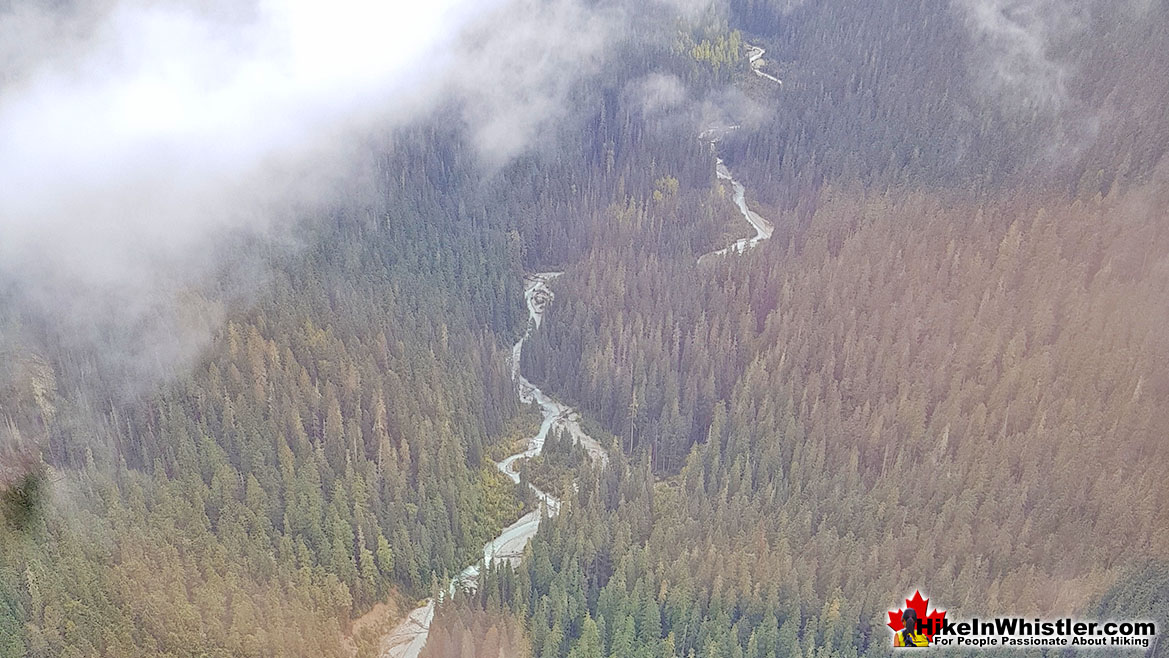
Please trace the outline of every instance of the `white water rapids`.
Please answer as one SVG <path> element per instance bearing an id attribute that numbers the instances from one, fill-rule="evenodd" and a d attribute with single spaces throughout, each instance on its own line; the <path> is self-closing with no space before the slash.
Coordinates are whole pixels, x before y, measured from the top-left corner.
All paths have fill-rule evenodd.
<path id="1" fill-rule="evenodd" d="M 759 242 L 770 238 L 774 229 L 771 223 L 750 208 L 746 202 L 746 191 L 744 186 L 733 178 L 731 173 L 722 160 L 720 157 L 716 161 L 716 172 L 719 179 L 729 181 L 733 192 L 733 200 L 740 212 L 746 220 L 755 229 L 755 236 L 741 238 L 724 248 L 705 254 L 699 258 L 700 264 L 704 258 L 724 255 L 729 252 L 734 253 L 740 253 Z"/>
<path id="2" fill-rule="evenodd" d="M 722 256 L 728 253 L 741 253 L 759 242 L 771 238 L 774 229 L 773 225 L 749 207 L 746 201 L 746 189 L 741 183 L 734 179 L 729 169 L 721 158 L 716 156 L 716 174 L 718 179 L 728 181 L 731 187 L 733 201 L 742 215 L 755 231 L 755 235 L 738 239 L 726 247 L 701 255 L 698 260 L 700 264 L 707 258 Z M 717 152 L 716 146 L 719 140 L 728 133 L 738 130 L 738 125 L 708 128 L 699 135 L 700 140 L 709 142 L 712 151 Z"/>
<path id="3" fill-rule="evenodd" d="M 765 63 L 763 56 L 766 52 L 762 47 L 750 45 L 745 43 L 744 45 L 748 50 L 748 58 L 751 69 L 757 76 L 781 85 L 783 84 L 782 80 L 763 71 L 762 68 Z"/>
<path id="4" fill-rule="evenodd" d="M 525 334 L 513 347 L 511 359 L 512 375 L 521 403 L 538 403 L 543 418 L 539 431 L 527 441 L 525 449 L 496 463 L 497 468 L 515 483 L 519 483 L 518 463 L 541 452 L 550 431 L 566 431 L 587 451 L 594 463 L 604 466 L 609 458 L 599 443 L 582 430 L 578 411 L 552 398 L 530 382 L 520 372 L 520 358 L 525 340 L 540 326 L 545 310 L 554 297 L 548 284 L 563 273 L 549 272 L 528 275 L 524 278 L 525 298 L 529 319 Z M 469 566 L 449 583 L 448 595 L 460 590 L 473 589 L 476 585 L 482 564 L 494 564 L 504 561 L 518 563 L 527 544 L 536 533 L 543 513 L 553 516 L 559 512 L 560 500 L 528 483 L 542 505 L 517 520 L 484 546 L 482 561 Z M 435 608 L 435 600 L 429 599 L 415 609 L 381 641 L 378 654 L 382 658 L 417 658 L 426 643 Z M 734 202 L 745 219 L 755 229 L 755 235 L 737 240 L 726 247 L 704 254 L 698 260 L 730 253 L 739 253 L 772 236 L 773 226 L 747 205 L 745 187 L 734 179 L 721 158 L 716 158 L 716 177 L 731 184 Z M 761 77 L 782 84 L 780 80 L 760 70 L 764 49 L 747 45 L 751 69 Z M 713 149 L 720 137 L 738 126 L 705 130 L 699 138 L 709 141 Z"/>
<path id="5" fill-rule="evenodd" d="M 552 398 L 531 383 L 520 373 L 519 366 L 523 344 L 533 331 L 539 326 L 546 308 L 553 296 L 548 284 L 559 272 L 532 274 L 525 278 L 525 297 L 529 318 L 528 327 L 524 335 L 513 347 L 511 363 L 512 373 L 521 402 L 538 404 L 543 418 L 539 431 L 528 440 L 523 451 L 511 455 L 496 463 L 497 468 L 516 484 L 520 482 L 519 461 L 540 454 L 549 431 L 567 431 L 575 442 L 583 446 L 596 464 L 605 465 L 608 457 L 601 445 L 582 430 L 578 413 L 572 408 Z M 470 565 L 451 581 L 448 591 L 452 594 L 459 589 L 473 589 L 476 585 L 482 564 L 493 564 L 504 561 L 514 562 L 519 560 L 526 545 L 536 533 L 543 513 L 553 516 L 559 512 L 560 500 L 528 483 L 541 504 L 539 508 L 528 513 L 503 530 L 501 534 L 484 546 L 482 562 Z M 384 658 L 416 658 L 424 647 L 434 615 L 435 600 L 428 599 L 382 640 L 378 654 Z"/>

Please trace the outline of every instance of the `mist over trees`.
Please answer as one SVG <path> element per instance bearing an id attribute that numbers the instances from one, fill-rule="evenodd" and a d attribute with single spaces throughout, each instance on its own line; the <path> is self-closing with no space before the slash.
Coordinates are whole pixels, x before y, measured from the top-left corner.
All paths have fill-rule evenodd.
<path id="1" fill-rule="evenodd" d="M 245 295 L 226 294 L 231 271 L 190 288 L 184 308 L 214 328 L 189 371 L 136 385 L 28 309 L 16 284 L 0 287 L 0 330 L 6 337 L 0 393 L 0 460 L 44 465 L 45 499 L 27 519 L 0 527 L 0 653 L 16 655 L 376 655 L 377 636 L 346 640 L 352 620 L 388 600 L 399 610 L 439 589 L 530 504 L 490 463 L 528 428 L 511 382 L 510 347 L 524 330 L 522 273 L 563 269 L 540 328 L 525 343 L 520 368 L 532 382 L 580 410 L 591 433 L 610 448 L 610 467 L 598 472 L 558 435 L 522 474 L 564 498 L 563 513 L 544 522 L 519 565 L 486 568 L 479 590 L 439 606 L 424 656 L 643 657 L 886 656 L 885 612 L 916 586 L 959 613 L 1130 615 L 1167 622 L 1169 363 L 1169 236 L 1165 126 L 1167 9 L 1161 2 L 1071 2 L 1065 14 L 1050 14 L 1045 3 L 735 0 L 707 11 L 646 10 L 554 90 L 564 110 L 498 159 L 483 144 L 500 135 L 455 102 L 372 140 L 369 164 L 336 203 L 303 222 L 294 251 L 249 234 L 227 244 L 228 261 L 261 262 L 268 275 Z M 722 128 L 716 148 L 776 233 L 747 254 L 698 259 L 750 231 L 715 171 L 716 150 L 699 133 Z M 745 44 L 761 44 L 776 85 L 751 73 Z M 1043 48 L 1020 52 L 1015 35 L 1034 35 Z"/>
<path id="2" fill-rule="evenodd" d="M 1164 324 L 1169 238 L 1165 233 L 1164 117 L 1145 114 L 1144 95 L 1164 95 L 1164 78 L 1115 84 L 1160 55 L 1164 8 L 1135 15 L 1092 7 L 1097 33 L 1082 33 L 1074 51 L 1078 81 L 1063 102 L 1076 109 L 1021 118 L 970 74 L 965 27 L 940 3 L 851 5 L 828 2 L 776 13 L 779 29 L 756 27 L 785 80 L 769 120 L 728 134 L 718 148 L 777 226 L 776 237 L 745 256 L 695 266 L 696 247 L 647 247 L 633 238 L 591 248 L 553 284 L 557 297 L 523 355 L 527 376 L 600 422 L 633 462 L 584 482 L 563 515 L 546 523 L 517 573 L 497 573 L 473 599 L 488 610 L 502 604 L 528 620 L 535 656 L 727 656 L 886 655 L 884 613 L 906 587 L 927 586 L 934 599 L 955 610 L 1116 611 L 1164 620 L 1163 589 L 1127 597 L 1124 583 L 1156 575 L 1167 550 L 1165 416 Z M 1106 97 L 1130 99 L 1107 126 L 1045 149 Z M 655 196 L 647 185 L 641 201 L 609 208 L 608 224 L 654 226 Z M 961 103 L 970 103 L 972 123 L 953 120 Z M 921 22 L 937 17 L 943 28 L 922 31 Z M 772 92 L 747 86 L 756 99 Z"/>
<path id="3" fill-rule="evenodd" d="M 39 443 L 55 472 L 77 472 L 67 490 L 57 490 L 52 513 L 26 536 L 5 536 L 4 589 L 19 593 L 8 610 L 6 642 L 25 642 L 32 655 L 176 655 L 198 647 L 248 653 L 340 655 L 340 632 L 351 616 L 397 590 L 420 595 L 434 580 L 460 569 L 517 510 L 509 489 L 482 456 L 517 411 L 504 344 L 519 328 L 519 262 L 500 226 L 457 221 L 420 166 L 409 179 L 396 174 L 382 182 L 387 206 L 381 213 L 341 213 L 318 231 L 315 248 L 295 256 L 275 255 L 275 272 L 256 308 L 230 317 L 206 356 L 190 375 L 127 404 L 113 393 L 79 398 L 53 396 L 24 416 L 7 415 L 16 436 Z M 86 380 L 66 358 L 59 366 L 57 388 Z M 402 159 L 431 139 L 422 131 L 402 137 Z M 61 608 L 70 600 L 90 612 L 81 618 Z M 83 415 L 104 419 L 99 425 L 62 422 Z M 387 159 L 385 170 L 406 173 L 406 166 Z"/>

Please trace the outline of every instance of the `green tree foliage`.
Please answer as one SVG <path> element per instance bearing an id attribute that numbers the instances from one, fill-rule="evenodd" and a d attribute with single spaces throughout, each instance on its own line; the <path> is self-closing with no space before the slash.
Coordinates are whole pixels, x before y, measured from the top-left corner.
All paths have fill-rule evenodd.
<path id="1" fill-rule="evenodd" d="M 271 252 L 271 276 L 251 308 L 230 316 L 195 369 L 158 388 L 130 399 L 96 393 L 78 355 L 52 354 L 54 380 L 70 382 L 69 391 L 43 394 L 56 405 L 51 416 L 35 403 L 30 413 L 10 416 L 24 434 L 12 440 L 51 446 L 45 457 L 54 463 L 54 502 L 46 517 L 21 537 L 5 535 L 0 557 L 0 610 L 5 647 L 24 647 L 10 655 L 338 655 L 348 619 L 397 590 L 424 595 L 433 579 L 456 572 L 479 555 L 483 544 L 518 514 L 512 486 L 482 457 L 518 410 L 506 358 L 522 324 L 520 261 L 508 248 L 507 228 L 494 219 L 470 220 L 449 207 L 434 178 L 440 156 L 432 136 L 407 132 L 388 146 L 380 166 L 404 174 L 386 179 L 383 202 L 339 212 L 334 222 L 306 234 L 307 247 L 294 255 Z M 107 411 L 82 423 L 71 420 L 103 406 Z M 28 409 L 18 395 L 5 399 L 16 411 Z M 8 489 L 6 501 L 29 487 Z M 419 167 L 406 167 L 415 152 Z"/>
<path id="2" fill-rule="evenodd" d="M 498 610 L 493 612 L 485 611 L 463 604 L 456 604 L 442 607 L 431 624 L 429 637 L 420 658 L 529 658 L 533 655 L 524 634 L 522 625 L 512 616 L 503 614 Z"/>
<path id="3" fill-rule="evenodd" d="M 731 24 L 768 49 L 766 58 L 777 65 L 783 86 L 752 80 L 756 95 L 769 111 L 761 128 L 730 136 L 720 147 L 726 159 L 739 168 L 763 203 L 789 208 L 813 195 L 824 182 L 860 178 L 875 186 L 906 183 L 969 191 L 1060 188 L 1087 199 L 1106 193 L 1118 179 L 1146 182 L 1169 147 L 1163 108 L 1169 89 L 1169 77 L 1153 73 L 1169 66 L 1169 9 L 1162 3 L 1121 4 L 1073 0 L 1039 10 L 1035 4 L 999 6 L 998 27 L 1039 50 L 1022 55 L 982 36 L 968 12 L 969 3 L 903 0 L 793 2 L 789 0 L 731 0 Z M 1057 92 L 1043 93 L 1043 67 L 1058 72 Z"/>
<path id="4" fill-rule="evenodd" d="M 506 605 L 524 619 L 541 656 L 594 655 L 593 624 L 604 656 L 887 656 L 886 610 L 918 584 L 953 610 L 1081 612 L 1132 563 L 1169 550 L 1164 486 L 1166 413 L 1163 322 L 1169 236 L 1165 232 L 1161 136 L 1133 146 L 1133 127 L 1159 125 L 1139 103 L 1119 121 L 1046 162 L 1050 142 L 1068 146 L 1067 116 L 1014 114 L 980 90 L 967 68 L 974 60 L 968 33 L 943 4 L 825 2 L 774 15 L 781 24 L 764 45 L 785 71 L 783 92 L 752 90 L 753 97 L 776 99 L 762 126 L 730 133 L 718 147 L 778 227 L 773 241 L 743 257 L 695 264 L 695 256 L 724 243 L 716 219 L 739 226 L 721 183 L 679 172 L 679 195 L 700 202 L 669 206 L 673 192 L 658 166 L 685 173 L 684 151 L 646 142 L 654 167 L 620 182 L 628 198 L 582 221 L 604 227 L 554 283 L 556 301 L 523 352 L 524 373 L 604 426 L 630 458 L 568 496 L 562 516 L 546 521 L 518 570 L 487 571 L 477 605 Z M 1124 21 L 1094 33 L 1071 96 L 1080 102 L 1104 92 L 1140 99 L 1163 84 L 1113 86 L 1092 75 L 1115 64 L 1122 80 L 1141 58 L 1112 59 L 1112 41 L 1126 41 L 1126 52 L 1163 52 L 1148 26 Z M 1160 615 L 1157 598 L 1134 596 L 1126 615 Z M 690 63 L 678 75 L 699 85 L 701 68 Z M 696 62 L 718 50 L 710 42 L 690 53 Z M 683 37 L 683 55 L 703 39 Z"/>
<path id="5" fill-rule="evenodd" d="M 272 275 L 253 300 L 233 310 L 195 367 L 163 385 L 130 390 L 40 326 L 29 332 L 17 304 L 0 303 L 0 331 L 29 342 L 2 364 L 3 439 L 20 447 L 38 445 L 57 480 L 44 513 L 0 530 L 0 650 L 7 655 L 337 655 L 348 618 L 397 589 L 418 596 L 480 556 L 480 545 L 518 512 L 513 493 L 486 461 L 518 410 L 506 358 L 523 327 L 521 271 L 565 268 L 543 323 L 522 352 L 524 373 L 614 436 L 612 466 L 565 487 L 562 515 L 545 521 L 520 566 L 486 568 L 478 591 L 439 608 L 430 655 L 487 655 L 494 648 L 546 658 L 787 657 L 887 655 L 884 611 L 918 584 L 953 610 L 1063 612 L 1097 603 L 1102 614 L 1163 615 L 1159 566 L 1139 568 L 1145 556 L 1169 552 L 1165 435 L 1169 429 L 1164 300 L 1169 297 L 1163 173 L 1165 76 L 1147 76 L 1167 55 L 1164 7 L 1151 2 L 1147 19 L 1096 23 L 1075 59 L 1067 111 L 1014 111 L 979 86 L 969 32 L 947 2 L 733 0 L 730 25 L 716 18 L 699 27 L 640 23 L 616 49 L 620 63 L 572 82 L 555 148 L 533 151 L 486 175 L 451 110 L 393 136 L 362 190 L 301 238 L 305 246 L 292 257 L 246 239 L 236 249 L 261 251 Z M 746 232 L 700 132 L 713 120 L 647 92 L 655 75 L 687 83 L 686 98 L 709 100 L 719 121 L 745 124 L 719 141 L 719 151 L 777 227 L 773 240 L 741 257 L 696 259 Z M 525 467 L 525 478 L 564 485 L 581 455 L 554 435 L 547 455 Z M 738 26 L 763 39 L 783 89 L 750 75 Z M 1076 110 L 1107 106 L 1115 110 L 1094 135 Z"/>
<path id="6" fill-rule="evenodd" d="M 1169 428 L 1163 325 L 1169 251 L 1164 189 L 1156 185 L 1088 204 L 1055 195 L 968 203 L 916 192 L 865 193 L 860 187 L 826 188 L 803 232 L 787 243 L 770 242 L 741 257 L 697 265 L 681 258 L 658 261 L 625 251 L 595 252 L 555 282 L 557 296 L 534 340 L 530 374 L 546 388 L 574 400 L 617 435 L 636 461 L 583 483 L 560 517 L 546 522 L 516 576 L 510 604 L 529 619 L 533 638 L 560 632 L 561 657 L 581 646 L 586 616 L 603 628 L 606 655 L 659 655 L 669 637 L 673 656 L 885 655 L 889 641 L 883 615 L 907 587 L 926 587 L 936 600 L 956 611 L 1091 612 L 1091 601 L 1131 565 L 1169 550 L 1169 494 L 1160 475 L 1169 463 L 1163 436 Z M 1102 609 L 1145 618 L 1163 614 L 1152 575 L 1149 588 L 1124 589 L 1123 579 Z"/>

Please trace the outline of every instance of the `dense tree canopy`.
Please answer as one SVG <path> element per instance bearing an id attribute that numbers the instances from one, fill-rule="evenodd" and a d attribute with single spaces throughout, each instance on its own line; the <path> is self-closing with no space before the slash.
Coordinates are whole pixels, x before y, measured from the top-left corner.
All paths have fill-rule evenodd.
<path id="1" fill-rule="evenodd" d="M 1145 74 L 1166 58 L 1165 6 L 1149 2 L 1140 16 L 1085 1 L 1080 45 L 1057 40 L 1049 53 L 1071 72 L 1058 105 L 1014 98 L 979 75 L 980 39 L 953 2 L 731 0 L 727 17 L 713 14 L 626 35 L 599 72 L 572 81 L 571 113 L 541 147 L 500 165 L 482 162 L 452 107 L 383 139 L 370 175 L 326 219 L 307 224 L 294 253 L 245 238 L 234 249 L 260 253 L 271 274 L 250 299 L 232 301 L 211 343 L 190 370 L 135 388 L 43 325 L 1 284 L 0 328 L 17 348 L 0 365 L 1 456 L 43 463 L 44 478 L 4 502 L 31 513 L 0 528 L 0 653 L 7 655 L 341 655 L 350 619 L 382 600 L 413 601 L 480 556 L 482 543 L 519 515 L 523 502 L 490 464 L 527 424 L 510 381 L 510 347 L 523 331 L 522 272 L 561 269 L 553 302 L 522 352 L 524 375 L 583 413 L 590 431 L 611 449 L 611 467 L 599 472 L 559 434 L 523 470 L 523 477 L 564 495 L 564 513 L 543 523 L 520 566 L 487 568 L 478 591 L 440 606 L 426 655 L 596 658 L 877 656 L 888 652 L 884 611 L 917 586 L 954 611 L 1119 614 L 1164 619 L 1167 608 L 1169 375 L 1169 269 L 1164 112 L 1169 76 Z M 702 258 L 749 231 L 715 169 L 715 148 L 777 231 L 745 255 Z M 783 85 L 751 74 L 745 43 L 767 47 L 766 67 Z M 222 302 L 213 287 L 190 292 L 193 315 Z M 13 492 L 16 475 L 0 469 L 0 483 Z M 722 128 L 714 147 L 700 132 Z"/>

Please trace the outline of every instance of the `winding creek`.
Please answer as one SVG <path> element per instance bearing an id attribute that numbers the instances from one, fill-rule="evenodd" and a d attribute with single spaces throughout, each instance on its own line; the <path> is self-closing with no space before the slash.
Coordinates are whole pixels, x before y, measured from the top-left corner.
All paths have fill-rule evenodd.
<path id="1" fill-rule="evenodd" d="M 765 63 L 763 56 L 766 51 L 761 47 L 745 43 L 743 45 L 747 48 L 749 64 L 752 70 L 757 76 L 781 85 L 784 84 L 782 80 L 762 70 Z"/>
<path id="2" fill-rule="evenodd" d="M 553 431 L 566 431 L 587 451 L 595 464 L 606 465 L 608 457 L 603 448 L 581 428 L 578 411 L 552 398 L 530 382 L 520 373 L 519 364 L 523 345 L 532 332 L 539 327 L 545 310 L 554 296 L 547 284 L 562 273 L 551 272 L 527 275 L 524 284 L 529 320 L 524 336 L 513 346 L 511 361 L 512 375 L 521 403 L 536 402 L 541 411 L 542 419 L 539 431 L 526 442 L 525 449 L 496 463 L 497 468 L 515 483 L 521 483 L 518 468 L 521 461 L 540 453 L 549 433 Z M 451 581 L 448 591 L 475 588 L 481 565 L 505 561 L 514 562 L 519 560 L 527 544 L 537 531 L 543 514 L 556 515 L 560 508 L 560 500 L 528 483 L 540 505 L 503 530 L 497 537 L 484 546 L 482 562 L 470 565 Z M 424 647 L 434 613 L 435 601 L 429 598 L 419 607 L 413 610 L 390 634 L 383 638 L 378 654 L 384 658 L 416 658 Z"/>
<path id="3" fill-rule="evenodd" d="M 550 431 L 566 431 L 587 451 L 594 463 L 604 466 L 609 459 L 603 447 L 581 428 L 579 412 L 547 395 L 520 373 L 520 358 L 525 341 L 540 325 L 547 306 L 554 299 L 549 283 L 563 273 L 557 271 L 525 275 L 524 294 L 530 320 L 524 335 L 513 347 L 511 359 L 512 376 L 521 402 L 527 404 L 534 402 L 540 407 L 542 421 L 538 432 L 526 441 L 525 449 L 496 462 L 497 468 L 517 485 L 521 480 L 518 470 L 520 462 L 541 452 Z M 469 566 L 449 583 L 448 593 L 475 588 L 482 564 L 519 561 L 527 544 L 536 533 L 543 514 L 554 516 L 560 511 L 560 500 L 528 483 L 541 505 L 517 520 L 484 546 L 482 561 Z M 378 654 L 380 658 L 417 658 L 425 645 L 435 610 L 435 599 L 427 599 L 381 640 Z M 755 231 L 755 235 L 739 239 L 724 248 L 703 254 L 697 261 L 730 253 L 739 253 L 772 236 L 773 226 L 747 205 L 745 187 L 734 178 L 722 159 L 716 157 L 716 174 L 719 180 L 729 181 L 735 204 L 744 218 Z M 782 84 L 780 80 L 760 70 L 764 49 L 747 45 L 751 69 L 761 77 Z M 705 130 L 699 137 L 709 142 L 713 151 L 720 137 L 739 126 Z"/>

